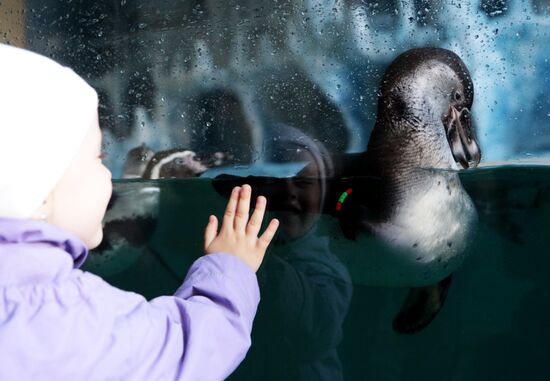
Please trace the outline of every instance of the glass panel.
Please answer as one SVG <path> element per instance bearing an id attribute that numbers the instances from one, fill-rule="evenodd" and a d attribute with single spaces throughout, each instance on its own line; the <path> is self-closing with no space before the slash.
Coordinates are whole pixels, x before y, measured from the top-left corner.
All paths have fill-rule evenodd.
<path id="1" fill-rule="evenodd" d="M 249 355 L 230 380 L 393 380 L 416 379 L 430 380 L 547 379 L 545 361 L 549 348 L 549 282 L 543 271 L 548 265 L 550 190 L 548 156 L 550 149 L 550 1 L 325 0 L 157 1 L 12 0 L 0 2 L 0 40 L 45 54 L 73 68 L 97 89 L 107 162 L 115 178 L 114 196 L 105 219 L 105 242 L 91 254 L 85 268 L 99 274 L 114 285 L 152 297 L 174 292 L 194 259 L 202 254 L 202 231 L 209 214 L 221 215 L 230 189 L 245 182 L 269 198 L 269 213 L 282 221 L 280 232 L 258 274 L 262 295 Z M 459 55 L 471 77 L 475 95 L 471 106 L 470 79 L 455 56 L 433 50 L 406 57 L 383 77 L 391 62 L 408 49 L 431 46 L 448 49 Z"/>

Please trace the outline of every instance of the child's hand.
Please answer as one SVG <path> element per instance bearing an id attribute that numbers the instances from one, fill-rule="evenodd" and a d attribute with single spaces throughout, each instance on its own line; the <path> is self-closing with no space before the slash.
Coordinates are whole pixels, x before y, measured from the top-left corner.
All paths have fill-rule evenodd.
<path id="1" fill-rule="evenodd" d="M 257 198 L 255 209 L 249 221 L 251 190 L 250 185 L 243 185 L 242 188 L 236 187 L 232 191 L 223 219 L 221 230 L 217 233 L 218 221 L 215 216 L 211 216 L 205 230 L 204 241 L 204 249 L 207 254 L 218 252 L 223 252 L 235 255 L 249 265 L 256 272 L 261 264 L 268 246 L 274 236 L 279 224 L 278 220 L 273 219 L 262 235 L 258 237 L 265 211 L 267 201 L 265 197 L 261 196 Z"/>

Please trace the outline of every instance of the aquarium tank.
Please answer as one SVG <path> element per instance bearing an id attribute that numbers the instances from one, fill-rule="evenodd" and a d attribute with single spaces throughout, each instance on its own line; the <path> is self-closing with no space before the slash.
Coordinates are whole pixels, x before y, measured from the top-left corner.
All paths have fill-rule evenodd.
<path id="1" fill-rule="evenodd" d="M 258 273 L 261 295 L 249 352 L 230 380 L 549 380 L 550 328 L 550 75 L 550 0 L 252 0 L 100 0 L 5 0 L 0 2 L 0 41 L 44 54 L 74 69 L 97 90 L 106 164 L 113 173 L 114 192 L 104 223 L 105 241 L 91 253 L 84 267 L 118 287 L 150 298 L 175 292 L 193 261 L 203 254 L 202 232 L 210 214 L 222 215 L 230 188 L 247 183 L 269 199 L 269 215 L 280 219 L 282 225 Z"/>

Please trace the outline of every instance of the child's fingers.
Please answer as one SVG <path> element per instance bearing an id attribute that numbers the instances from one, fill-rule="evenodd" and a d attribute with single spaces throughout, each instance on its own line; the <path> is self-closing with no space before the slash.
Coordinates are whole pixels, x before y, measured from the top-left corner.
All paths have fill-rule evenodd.
<path id="1" fill-rule="evenodd" d="M 232 230 L 233 228 L 236 209 L 238 201 L 241 188 L 236 186 L 232 191 L 224 214 L 222 225 L 222 230 L 228 230 L 228 229 Z"/>
<path id="2" fill-rule="evenodd" d="M 215 238 L 216 238 L 217 234 L 218 222 L 217 218 L 212 215 L 209 217 L 209 221 L 205 229 L 204 236 L 204 250 L 206 251 L 207 249 Z"/>
<path id="3" fill-rule="evenodd" d="M 253 213 L 249 221 L 246 229 L 246 233 L 255 237 L 257 237 L 260 230 L 262 222 L 264 217 L 266 206 L 267 201 L 265 197 L 261 196 L 257 198 L 255 208 Z"/>
<path id="4" fill-rule="evenodd" d="M 237 231 L 244 233 L 249 217 L 250 204 L 251 192 L 251 187 L 246 184 L 242 186 L 237 206 L 234 222 L 234 226 Z"/>
<path id="5" fill-rule="evenodd" d="M 259 246 L 263 249 L 266 249 L 268 245 L 269 245 L 275 234 L 279 225 L 279 221 L 276 219 L 272 219 L 263 234 L 259 237 L 258 242 Z"/>

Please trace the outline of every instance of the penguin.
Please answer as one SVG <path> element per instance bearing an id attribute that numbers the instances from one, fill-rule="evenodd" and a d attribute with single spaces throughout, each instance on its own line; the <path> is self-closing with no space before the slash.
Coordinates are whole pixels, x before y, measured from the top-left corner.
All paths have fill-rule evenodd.
<path id="1" fill-rule="evenodd" d="M 90 261 L 91 266 L 104 267 L 108 265 L 110 274 L 121 271 L 135 261 L 143 250 L 149 250 L 146 244 L 156 229 L 159 210 L 159 204 L 161 189 L 157 183 L 150 181 L 137 183 L 132 180 L 155 180 L 167 178 L 185 178 L 196 177 L 211 167 L 225 164 L 231 157 L 221 152 L 210 153 L 199 156 L 193 151 L 185 149 L 172 149 L 156 152 L 144 144 L 130 150 L 127 154 L 122 179 L 131 180 L 118 183 L 115 187 L 103 221 L 104 233 L 104 238 L 101 244 L 95 249 Z"/>
<path id="2" fill-rule="evenodd" d="M 366 151 L 360 153 L 333 155 L 334 177 L 327 180 L 327 199 L 321 212 L 338 219 L 342 234 L 349 243 L 341 246 L 338 253 L 348 266 L 354 281 L 363 277 L 374 283 L 412 287 L 392 325 L 396 333 L 411 334 L 421 331 L 433 320 L 443 306 L 452 278 L 452 271 L 458 267 L 464 258 L 466 250 L 475 235 L 477 212 L 471 199 L 462 186 L 457 171 L 476 167 L 482 158 L 470 115 L 474 93 L 473 83 L 465 64 L 454 52 L 439 48 L 415 48 L 402 53 L 388 67 L 380 84 L 377 116 Z M 278 179 L 250 176 L 244 180 L 225 175 L 212 185 L 221 193 L 226 194 L 235 183 L 250 183 L 257 194 L 267 195 L 272 208 L 279 208 L 286 203 L 277 200 Z M 365 237 L 374 237 L 391 250 L 361 252 L 361 246 L 355 243 Z"/>
<path id="3" fill-rule="evenodd" d="M 360 201 L 369 214 L 362 217 L 360 211 L 355 217 L 356 227 L 403 248 L 408 247 L 416 263 L 439 266 L 441 271 L 465 251 L 473 237 L 477 213 L 473 202 L 460 183 L 457 170 L 476 167 L 481 159 L 481 153 L 471 121 L 471 111 L 474 94 L 474 87 L 466 65 L 454 52 L 440 48 L 418 48 L 404 52 L 393 61 L 385 72 L 380 88 L 377 119 L 370 137 L 367 150 L 359 159 L 362 163 L 360 175 L 374 176 L 381 179 L 376 204 Z M 435 317 L 443 305 L 451 282 L 451 274 L 435 284 L 412 288 L 393 324 L 394 330 L 403 333 L 415 333 L 427 326 Z"/>
<path id="4" fill-rule="evenodd" d="M 443 306 L 453 274 L 446 275 L 446 269 L 457 267 L 475 234 L 476 208 L 460 182 L 457 171 L 476 167 L 481 159 L 481 153 L 471 120 L 474 87 L 469 73 L 463 61 L 454 52 L 439 48 L 417 48 L 402 53 L 388 67 L 380 84 L 377 117 L 366 152 L 340 159 L 339 177 L 373 177 L 379 179 L 379 184 L 366 190 L 359 184 L 357 191 L 333 213 L 341 220 L 345 235 L 352 240 L 362 233 L 370 234 L 399 248 L 407 255 L 410 267 L 426 268 L 445 277 L 437 283 L 411 288 L 402 308 L 393 322 L 394 331 L 407 334 L 419 332 L 431 322 Z"/>

